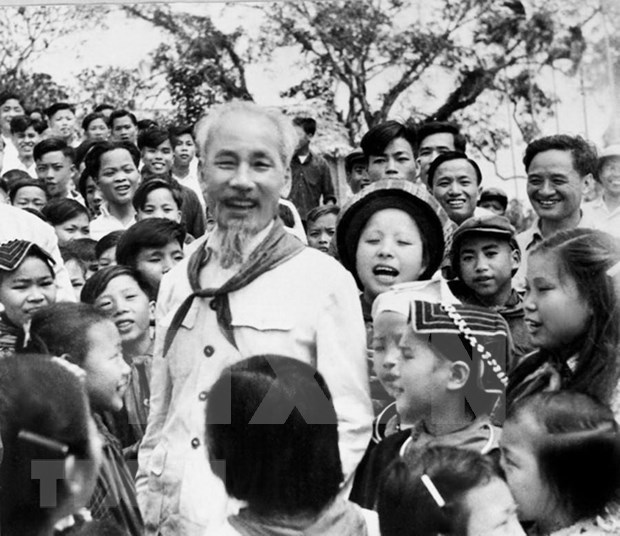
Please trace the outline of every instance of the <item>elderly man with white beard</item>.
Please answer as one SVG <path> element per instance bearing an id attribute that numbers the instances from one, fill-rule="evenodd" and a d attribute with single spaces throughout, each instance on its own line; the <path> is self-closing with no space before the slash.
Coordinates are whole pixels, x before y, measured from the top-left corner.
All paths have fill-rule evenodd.
<path id="1" fill-rule="evenodd" d="M 137 483 L 138 496 L 148 534 L 174 535 L 215 534 L 232 506 L 221 481 L 211 472 L 205 447 L 205 410 L 211 387 L 226 366 L 253 355 L 286 355 L 314 365 L 323 375 L 331 391 L 338 416 L 339 443 L 344 476 L 343 494 L 370 438 L 372 413 L 366 369 L 365 334 L 357 288 L 351 275 L 331 257 L 307 247 L 285 230 L 278 215 L 278 200 L 297 140 L 289 120 L 283 114 L 245 102 L 232 102 L 210 111 L 196 126 L 196 137 L 200 153 L 202 186 L 216 220 L 215 228 L 200 240 L 195 252 L 170 271 L 162 281 L 156 309 L 156 339 L 148 425 L 140 450 Z"/>

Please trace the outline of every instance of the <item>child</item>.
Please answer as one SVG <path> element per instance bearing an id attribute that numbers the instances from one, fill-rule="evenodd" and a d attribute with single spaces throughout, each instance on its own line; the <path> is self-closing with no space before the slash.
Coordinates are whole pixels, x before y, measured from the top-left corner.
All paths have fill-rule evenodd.
<path id="1" fill-rule="evenodd" d="M 76 169 L 74 164 L 75 154 L 73 148 L 69 146 L 66 142 L 58 138 L 49 138 L 41 141 L 34 146 L 33 155 L 35 161 L 37 177 L 46 183 L 49 198 L 68 198 L 76 200 L 83 204 L 84 202 L 80 195 L 75 191 L 75 186 L 73 180 Z"/>
<path id="2" fill-rule="evenodd" d="M 125 231 L 114 231 L 107 234 L 98 241 L 95 250 L 95 254 L 99 268 L 116 265 L 116 250 L 118 243 Z"/>
<path id="3" fill-rule="evenodd" d="M 83 205 L 72 199 L 53 199 L 40 211 L 49 223 L 53 226 L 57 236 L 59 245 L 64 245 L 73 239 L 90 237 L 90 216 L 87 208 Z"/>
<path id="4" fill-rule="evenodd" d="M 174 158 L 171 173 L 174 180 L 183 185 L 189 188 L 195 192 L 204 209 L 206 205 L 198 177 L 198 162 L 196 158 L 196 145 L 194 140 L 192 128 L 189 125 L 170 128 L 170 137 L 173 149 Z"/>
<path id="5" fill-rule="evenodd" d="M 517 362 L 521 357 L 533 350 L 524 320 L 523 298 L 512 286 L 512 278 L 519 268 L 520 262 L 520 250 L 515 238 L 515 231 L 508 219 L 495 215 L 487 217 L 472 217 L 463 222 L 454 234 L 450 256 L 452 271 L 460 279 L 449 282 L 450 289 L 461 302 L 490 308 L 500 313 L 508 323 L 511 333 L 514 346 L 514 358 Z"/>
<path id="6" fill-rule="evenodd" d="M 224 370 L 211 389 L 206 410 L 206 435 L 208 456 L 214 474 L 223 481 L 228 495 L 245 503 L 238 514 L 230 516 L 224 526 L 212 533 L 224 536 L 259 534 L 307 534 L 379 536 L 376 514 L 360 508 L 339 496 L 343 476 L 338 445 L 337 417 L 330 392 L 322 375 L 311 366 L 293 358 L 271 355 L 248 358 Z"/>
<path id="7" fill-rule="evenodd" d="M 165 218 L 180 223 L 182 215 L 181 209 L 183 200 L 181 190 L 173 184 L 163 179 L 151 179 L 146 181 L 137 189 L 132 202 L 137 214 L 136 219 L 139 221 L 149 218 Z"/>
<path id="8" fill-rule="evenodd" d="M 11 134 L 13 143 L 17 150 L 17 159 L 12 160 L 8 159 L 4 161 L 3 169 L 7 170 L 14 169 L 20 169 L 27 172 L 33 178 L 37 177 L 33 152 L 34 146 L 40 141 L 44 126 L 42 123 L 36 122 L 25 116 L 16 116 L 11 121 Z"/>
<path id="9" fill-rule="evenodd" d="M 328 253 L 330 244 L 335 233 L 337 217 L 341 209 L 336 205 L 321 205 L 309 211 L 307 215 L 307 235 L 308 245 L 325 253 Z"/>
<path id="10" fill-rule="evenodd" d="M 45 185 L 41 180 L 27 178 L 29 179 L 21 179 L 13 183 L 9 190 L 9 199 L 11 205 L 20 208 L 30 208 L 39 211 L 45 206 L 48 200 Z"/>
<path id="11" fill-rule="evenodd" d="M 526 293 L 524 302 L 525 320 L 533 346 L 539 349 L 524 358 L 511 373 L 507 393 L 507 401 L 509 405 L 530 394 L 546 390 L 568 389 L 585 393 L 609 405 L 618 413 L 618 372 L 617 357 L 620 338 L 620 307 L 614 281 L 608 271 L 620 261 L 620 246 L 616 239 L 604 232 L 578 228 L 568 231 L 558 232 L 532 249 L 528 260 Z"/>
<path id="12" fill-rule="evenodd" d="M 146 282 L 151 290 L 149 294 L 154 301 L 156 299 L 162 277 L 184 258 L 183 248 L 185 236 L 185 231 L 179 223 L 163 218 L 149 218 L 134 225 L 125 232 L 118 243 L 116 254 L 118 264 L 129 266 L 136 270 Z"/>
<path id="13" fill-rule="evenodd" d="M 176 182 L 171 176 L 173 158 L 171 138 L 167 130 L 157 127 L 153 127 L 142 132 L 139 137 L 139 145 L 144 166 L 142 171 L 145 181 L 154 178 L 160 178 L 180 187 L 182 195 L 182 206 L 179 207 L 182 212 L 187 231 L 197 239 L 205 233 L 205 210 L 200 203 L 197 195 L 193 190 Z"/>
<path id="14" fill-rule="evenodd" d="M 76 301 L 80 301 L 80 293 L 85 283 L 98 269 L 95 253 L 96 242 L 90 238 L 74 239 L 59 248 L 64 262 L 70 277 L 72 286 L 75 292 Z"/>
<path id="15" fill-rule="evenodd" d="M 146 426 L 150 393 L 149 387 L 153 349 L 153 344 L 150 326 L 154 316 L 154 303 L 148 299 L 146 286 L 138 274 L 126 266 L 117 265 L 101 269 L 87 281 L 81 293 L 82 302 L 92 304 L 115 323 L 120 334 L 123 356 L 131 368 L 128 390 L 125 394 L 123 411 L 114 415 L 112 423 L 115 435 L 119 438 L 127 459 L 136 460 L 139 443 L 143 436 Z"/>
<path id="16" fill-rule="evenodd" d="M 100 190 L 104 201 L 101 206 L 101 214 L 94 219 L 91 224 L 91 234 L 94 239 L 98 240 L 110 232 L 118 230 L 125 230 L 135 222 L 135 211 L 132 204 L 132 199 L 140 181 L 138 166 L 140 155 L 138 151 L 133 145 L 123 142 L 106 142 L 96 143 L 86 156 L 86 170 L 89 176 L 93 178 Z"/>
<path id="17" fill-rule="evenodd" d="M 103 202 L 103 198 L 101 192 L 94 179 L 89 175 L 87 170 L 85 168 L 81 173 L 78 185 L 78 190 L 84 199 L 87 207 L 92 217 L 95 218 L 101 214 L 101 206 Z"/>
<path id="18" fill-rule="evenodd" d="M 86 139 L 94 141 L 104 141 L 108 139 L 110 134 L 110 130 L 104 115 L 100 113 L 95 112 L 87 114 L 82 121 L 82 127 Z"/>
<path id="19" fill-rule="evenodd" d="M 497 448 L 498 431 L 493 424 L 503 422 L 503 392 L 506 381 L 505 366 L 509 349 L 507 326 L 499 315 L 479 307 L 412 301 L 410 292 L 395 290 L 379 295 L 373 307 L 374 329 L 373 345 L 376 372 L 385 388 L 395 399 L 396 414 L 385 424 L 383 414 L 376 420 L 373 440 L 358 469 L 351 498 L 363 506 L 373 508 L 380 474 L 394 458 L 427 445 L 448 445 L 472 449 L 485 454 Z"/>
<path id="20" fill-rule="evenodd" d="M 367 169 L 367 159 L 362 149 L 358 148 L 348 154 L 345 158 L 345 164 L 346 180 L 352 193 L 356 194 L 362 189 L 369 185 L 369 181 Z"/>
<path id="21" fill-rule="evenodd" d="M 110 140 L 116 142 L 127 142 L 135 145 L 137 142 L 138 129 L 137 124 L 137 119 L 135 115 L 127 110 L 122 109 L 120 110 L 115 110 L 111 112 L 108 119 L 111 131 L 110 136 Z"/>
<path id="22" fill-rule="evenodd" d="M 134 483 L 116 438 L 109 431 L 105 425 L 102 416 L 105 412 L 119 412 L 123 406 L 123 395 L 127 389 L 130 369 L 123 359 L 119 331 L 112 321 L 94 307 L 86 304 L 61 302 L 38 311 L 33 317 L 30 330 L 31 348 L 56 356 L 60 356 L 83 370 L 85 374 L 84 380 L 91 409 L 100 436 L 103 442 L 103 459 L 96 487 L 88 506 L 94 519 L 107 519 L 116 522 L 132 536 L 142 535 L 142 522 L 136 499 Z"/>
<path id="23" fill-rule="evenodd" d="M 54 104 L 45 110 L 49 122 L 50 134 L 54 137 L 59 138 L 66 142 L 68 146 L 75 147 L 78 145 L 80 140 L 76 133 L 76 123 L 75 108 L 71 105 L 65 102 L 59 102 Z"/>
<path id="24" fill-rule="evenodd" d="M 434 301 L 456 301 L 443 281 L 436 276 L 444 255 L 444 246 L 451 242 L 452 225 L 438 203 L 423 186 L 400 180 L 377 182 L 365 188 L 347 202 L 339 214 L 336 230 L 336 244 L 340 261 L 353 275 L 361 291 L 360 297 L 367 330 L 368 348 L 372 339 L 372 326 L 371 309 L 374 298 L 394 285 L 421 281 L 417 285 L 427 296 L 432 295 Z M 372 397 L 376 415 L 391 401 L 372 373 L 372 355 L 369 351 L 369 367 Z"/>
<path id="25" fill-rule="evenodd" d="M 389 467 L 384 475 L 379 489 L 378 511 L 382 536 L 526 536 L 517 519 L 515 503 L 507 486 L 492 460 L 474 451 L 450 447 L 430 447 L 414 458 L 409 456 L 395 460 Z"/>
<path id="26" fill-rule="evenodd" d="M 510 409 L 501 440 L 501 464 L 517 504 L 521 521 L 534 523 L 532 534 L 566 536 L 582 534 L 619 534 L 620 522 L 618 516 L 620 481 L 620 432 L 611 409 L 584 394 L 567 391 L 540 393 L 521 400 Z"/>
<path id="27" fill-rule="evenodd" d="M 12 240 L 0 244 L 0 303 L 4 309 L 0 314 L 0 358 L 13 354 L 23 336 L 23 331 L 36 311 L 56 301 L 55 273 L 53 268 L 54 262 L 49 254 L 34 243 L 23 240 Z"/>
<path id="28" fill-rule="evenodd" d="M 0 363 L 0 426 L 2 461 L 0 468 L 0 516 L 3 536 L 52 535 L 55 524 L 62 522 L 66 517 L 76 513 L 86 505 L 94 489 L 101 460 L 101 443 L 92 420 L 83 386 L 78 377 L 59 362 L 40 355 L 21 355 L 14 358 L 7 358 Z M 49 464 L 59 464 L 49 469 L 47 474 L 54 475 L 54 486 L 50 489 L 43 476 L 41 460 L 49 460 Z M 70 520 L 75 529 L 75 520 Z"/>

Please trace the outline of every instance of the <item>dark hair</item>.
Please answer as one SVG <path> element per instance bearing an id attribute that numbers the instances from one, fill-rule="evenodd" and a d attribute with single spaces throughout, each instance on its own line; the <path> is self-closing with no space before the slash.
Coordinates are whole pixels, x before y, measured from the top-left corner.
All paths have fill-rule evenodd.
<path id="1" fill-rule="evenodd" d="M 101 268 L 87 280 L 81 292 L 80 298 L 82 303 L 89 304 L 94 304 L 97 298 L 103 293 L 110 282 L 117 277 L 125 275 L 134 279 L 144 293 L 148 296 L 151 290 L 139 273 L 129 266 L 121 265 L 114 265 Z"/>
<path id="2" fill-rule="evenodd" d="M 81 126 L 82 126 L 82 129 L 86 131 L 91 123 L 96 120 L 99 119 L 103 120 L 107 127 L 108 123 L 106 117 L 101 113 L 97 112 L 93 112 L 88 114 L 83 118 Z"/>
<path id="3" fill-rule="evenodd" d="M 337 494 L 343 477 L 338 446 L 337 418 L 329 390 L 321 374 L 311 366 L 296 359 L 273 355 L 263 355 L 249 358 L 225 369 L 210 391 L 206 414 L 206 438 L 210 463 L 213 471 L 223 481 L 230 496 L 248 502 L 250 510 L 259 514 L 294 515 L 302 513 L 318 514 Z"/>
<path id="4" fill-rule="evenodd" d="M 63 139 L 51 137 L 43 140 L 36 144 L 33 150 L 34 161 L 41 160 L 44 155 L 53 152 L 59 151 L 74 164 L 75 160 L 75 152 L 73 148 L 66 143 Z"/>
<path id="5" fill-rule="evenodd" d="M 40 189 L 45 193 L 47 198 L 47 193 L 46 186 L 44 181 L 39 179 L 34 179 L 30 178 L 19 179 L 11 184 L 9 191 L 9 197 L 11 204 L 13 203 L 17 194 L 19 190 L 25 187 L 36 187 Z"/>
<path id="6" fill-rule="evenodd" d="M 471 164 L 475 171 L 476 175 L 477 184 L 480 185 L 482 181 L 482 174 L 478 164 L 464 153 L 455 151 L 448 151 L 450 152 L 443 153 L 436 157 L 435 159 L 431 164 L 428 171 L 427 178 L 429 188 L 432 188 L 435 175 L 439 166 L 446 162 L 454 160 L 458 160 L 462 159 L 465 160 Z"/>
<path id="7" fill-rule="evenodd" d="M 312 209 L 308 212 L 306 217 L 307 225 L 308 226 L 312 223 L 316 222 L 320 217 L 330 214 L 337 216 L 340 212 L 340 207 L 336 205 L 330 204 L 318 206 Z"/>
<path id="8" fill-rule="evenodd" d="M 110 128 L 113 128 L 115 120 L 119 118 L 125 117 L 129 117 L 136 128 L 138 122 L 136 116 L 132 113 L 127 110 L 122 109 L 120 110 L 116 110 L 111 113 L 109 119 L 109 124 Z"/>
<path id="9" fill-rule="evenodd" d="M 591 173 L 595 177 L 597 173 L 597 155 L 596 148 L 589 142 L 580 136 L 572 136 L 561 134 L 538 138 L 532 142 L 527 146 L 523 160 L 527 172 L 532 161 L 536 155 L 542 152 L 553 150 L 567 151 L 571 153 L 574 167 L 581 177 Z"/>
<path id="10" fill-rule="evenodd" d="M 530 253 L 530 259 L 533 255 L 546 253 L 555 256 L 558 261 L 560 275 L 572 278 L 581 297 L 593 312 L 584 337 L 579 340 L 578 357 L 574 371 L 564 388 L 586 393 L 606 403 L 610 402 L 617 383 L 619 372 L 617 362 L 618 349 L 620 342 L 620 304 L 614 279 L 607 274 L 608 270 L 620 261 L 620 245 L 616 238 L 604 232 L 590 229 L 576 228 L 571 230 L 558 232 L 534 247 Z M 541 349 L 540 353 L 549 354 L 549 350 Z"/>
<path id="11" fill-rule="evenodd" d="M 86 170 L 91 177 L 96 181 L 98 177 L 101 165 L 101 159 L 104 154 L 118 149 L 122 149 L 129 152 L 137 169 L 140 161 L 140 153 L 136 146 L 132 143 L 123 141 L 119 142 L 105 141 L 100 141 L 95 143 L 87 153 L 85 159 Z"/>
<path id="12" fill-rule="evenodd" d="M 469 514 L 464 499 L 467 493 L 471 490 L 489 483 L 493 478 L 501 478 L 491 459 L 473 450 L 444 446 L 434 446 L 421 451 L 415 450 L 415 457 L 409 453 L 393 461 L 385 471 L 379 485 L 377 509 L 379 516 L 381 536 L 437 536 L 441 535 L 466 536 Z M 421 479 L 423 475 L 428 476 L 446 504 L 441 509 Z"/>
<path id="13" fill-rule="evenodd" d="M 127 229 L 123 234 L 118 243 L 116 253 L 116 259 L 119 264 L 129 266 L 135 269 L 137 262 L 137 257 L 142 250 L 148 248 L 160 248 L 165 246 L 171 242 L 178 242 L 181 247 L 183 247 L 186 233 L 184 227 L 180 224 L 174 221 L 163 218 L 150 218 L 136 223 Z"/>
<path id="14" fill-rule="evenodd" d="M 19 181 L 28 180 L 40 180 L 38 179 L 33 179 L 26 171 L 18 169 L 7 170 L 1 177 L 6 181 L 8 190 L 15 184 Z"/>
<path id="15" fill-rule="evenodd" d="M 90 150 L 97 142 L 97 140 L 86 140 L 81 142 L 79 146 L 75 149 L 75 162 L 74 160 L 75 165 L 79 167 L 82 163 Z"/>
<path id="16" fill-rule="evenodd" d="M 53 104 L 45 110 L 45 113 L 50 120 L 57 112 L 64 110 L 70 110 L 75 116 L 75 107 L 65 102 L 60 102 Z"/>
<path id="17" fill-rule="evenodd" d="M 393 120 L 389 120 L 381 123 L 371 128 L 363 137 L 360 144 L 366 157 L 382 154 L 386 148 L 394 139 L 401 138 L 405 139 L 410 144 L 413 154 L 417 143 L 417 138 L 415 129 L 412 125 Z"/>
<path id="18" fill-rule="evenodd" d="M 154 149 L 167 140 L 170 140 L 170 135 L 167 129 L 156 126 L 152 126 L 140 132 L 138 139 L 138 146 L 141 151 L 145 148 L 150 148 Z"/>
<path id="19" fill-rule="evenodd" d="M 97 243 L 94 239 L 88 238 L 78 238 L 70 241 L 59 248 L 64 262 L 73 259 L 78 260 L 85 268 L 91 264 L 96 263 L 97 259 L 95 251 Z"/>
<path id="20" fill-rule="evenodd" d="M 42 355 L 20 355 L 0 361 L 0 431 L 3 449 L 3 462 L 0 466 L 0 516 L 2 520 L 3 535 L 10 536 L 29 534 L 40 534 L 55 521 L 55 509 L 42 507 L 42 482 L 32 476 L 32 462 L 38 459 L 63 459 L 62 455 L 19 437 L 20 432 L 29 432 L 66 446 L 67 452 L 82 460 L 90 460 L 91 439 L 89 433 L 89 410 L 85 391 L 78 378 L 59 364 Z M 57 479 L 55 487 L 56 505 L 63 505 L 71 493 L 65 479 Z"/>
<path id="21" fill-rule="evenodd" d="M 113 110 L 115 109 L 113 105 L 105 103 L 103 103 L 98 105 L 93 109 L 93 113 L 100 113 L 104 111 L 105 110 Z"/>
<path id="22" fill-rule="evenodd" d="M 73 199 L 65 198 L 60 199 L 52 199 L 40 210 L 52 226 L 58 226 L 69 220 L 84 214 L 90 221 L 90 214 L 85 206 Z"/>
<path id="23" fill-rule="evenodd" d="M 181 210 L 183 202 L 183 195 L 178 183 L 157 178 L 153 178 L 143 182 L 137 189 L 132 199 L 132 203 L 136 211 L 143 209 L 146 203 L 148 195 L 153 191 L 159 189 L 165 189 L 169 190 L 179 210 Z"/>
<path id="24" fill-rule="evenodd" d="M 29 127 L 33 127 L 33 128 L 39 135 L 45 130 L 45 126 L 42 122 L 33 120 L 29 117 L 25 115 L 21 115 L 12 118 L 10 122 L 10 130 L 12 134 L 22 133 L 26 131 Z"/>
<path id="25" fill-rule="evenodd" d="M 169 129 L 171 143 L 174 148 L 179 142 L 179 138 L 183 135 L 190 135 L 194 141 L 194 137 L 193 128 L 189 125 L 177 125 L 179 126 L 174 126 Z"/>
<path id="26" fill-rule="evenodd" d="M 67 360 L 81 367 L 90 349 L 89 329 L 96 325 L 109 319 L 95 307 L 86 303 L 56 302 L 37 311 L 33 314 L 30 329 L 30 340 L 27 350 L 55 356 L 60 356 L 64 354 L 68 354 Z"/>
<path id="27" fill-rule="evenodd" d="M 104 252 L 113 247 L 117 246 L 121 238 L 125 231 L 123 230 L 116 230 L 118 231 L 113 231 L 103 236 L 97 243 L 95 247 L 95 254 L 98 259 Z"/>
<path id="28" fill-rule="evenodd" d="M 542 478 L 550 487 L 565 510 L 575 521 L 603 514 L 606 506 L 620 500 L 620 432 L 611 409 L 583 393 L 560 391 L 540 393 L 517 402 L 508 414 L 508 419 L 518 419 L 525 413 L 535 420 L 541 432 L 535 444 L 535 452 Z"/>
<path id="29" fill-rule="evenodd" d="M 17 94 L 13 92 L 7 91 L 0 93 L 0 106 L 4 105 L 8 100 L 17 100 L 20 105 L 23 109 L 23 101 L 21 97 Z"/>
<path id="30" fill-rule="evenodd" d="M 464 153 L 466 150 L 466 140 L 464 136 L 460 131 L 460 127 L 456 123 L 440 121 L 428 121 L 419 125 L 417 133 L 418 145 L 416 149 L 416 155 L 418 154 L 422 141 L 429 136 L 436 134 L 443 133 L 451 134 L 453 137 L 455 151 Z"/>
<path id="31" fill-rule="evenodd" d="M 159 128 L 158 124 L 155 120 L 151 119 L 142 119 L 138 121 L 137 122 L 137 127 L 139 131 L 142 131 L 153 128 Z"/>
<path id="32" fill-rule="evenodd" d="M 301 127 L 308 136 L 313 136 L 316 132 L 317 124 L 315 119 L 308 117 L 295 117 L 292 121 L 293 125 Z"/>

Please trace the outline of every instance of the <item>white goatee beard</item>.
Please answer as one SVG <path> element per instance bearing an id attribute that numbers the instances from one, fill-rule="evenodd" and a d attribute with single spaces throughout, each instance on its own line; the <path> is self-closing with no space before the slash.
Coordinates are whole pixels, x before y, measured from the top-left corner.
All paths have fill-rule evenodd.
<path id="1" fill-rule="evenodd" d="M 219 257 L 219 264 L 224 270 L 241 264 L 245 261 L 243 250 L 250 237 L 257 233 L 246 221 L 241 219 L 229 222 L 226 228 L 221 229 L 221 237 Z"/>

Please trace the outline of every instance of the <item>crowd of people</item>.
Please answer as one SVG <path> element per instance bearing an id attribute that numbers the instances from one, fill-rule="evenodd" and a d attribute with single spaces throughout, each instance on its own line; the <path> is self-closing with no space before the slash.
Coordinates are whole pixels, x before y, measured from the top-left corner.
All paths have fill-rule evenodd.
<path id="1" fill-rule="evenodd" d="M 349 192 L 339 199 L 329 163 L 311 147 L 318 125 L 311 117 L 291 117 L 249 102 L 235 101 L 210 108 L 195 125 L 163 125 L 102 104 L 84 117 L 79 129 L 75 110 L 68 102 L 28 111 L 18 94 L 0 94 L 1 165 L 0 250 L 0 525 L 3 535 L 138 535 L 553 536 L 620 534 L 620 225 L 620 145 L 597 149 L 581 136 L 551 135 L 530 142 L 523 159 L 528 195 L 537 216 L 530 227 L 518 233 L 507 216 L 508 198 L 500 188 L 487 188 L 479 165 L 467 152 L 467 136 L 455 123 L 430 121 L 417 125 L 391 120 L 372 127 L 344 160 Z M 596 181 L 601 196 L 586 201 Z"/>

